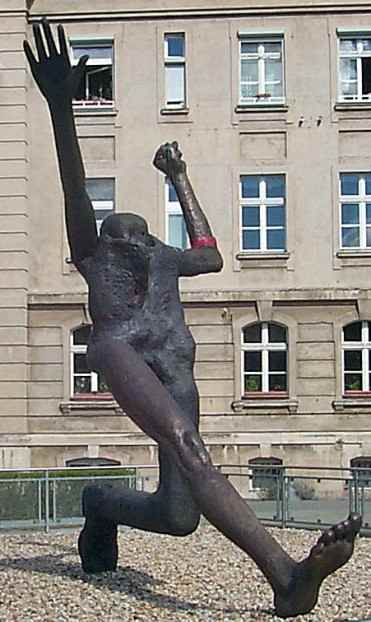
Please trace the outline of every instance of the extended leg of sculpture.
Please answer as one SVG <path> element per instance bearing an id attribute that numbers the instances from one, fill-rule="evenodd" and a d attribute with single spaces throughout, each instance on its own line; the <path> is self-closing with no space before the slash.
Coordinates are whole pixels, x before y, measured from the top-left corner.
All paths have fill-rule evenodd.
<path id="1" fill-rule="evenodd" d="M 306 559 L 298 563 L 288 556 L 281 547 L 259 522 L 254 514 L 229 482 L 212 464 L 195 426 L 187 419 L 164 387 L 150 369 L 130 346 L 115 341 L 105 342 L 100 345 L 100 357 L 106 378 L 116 398 L 142 430 L 168 449 L 189 483 L 194 498 L 204 515 L 224 534 L 253 558 L 274 589 L 276 612 L 284 618 L 310 611 L 316 603 L 320 586 L 324 578 L 344 564 L 352 556 L 355 538 L 360 528 L 360 517 L 353 516 L 323 534 Z"/>

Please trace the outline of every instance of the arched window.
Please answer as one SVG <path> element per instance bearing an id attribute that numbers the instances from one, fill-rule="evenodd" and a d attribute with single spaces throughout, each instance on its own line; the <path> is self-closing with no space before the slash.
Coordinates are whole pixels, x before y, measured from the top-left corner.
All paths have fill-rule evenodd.
<path id="1" fill-rule="evenodd" d="M 107 466 L 119 466 L 122 464 L 118 460 L 101 457 L 92 458 L 88 457 L 79 458 L 68 460 L 66 460 L 66 467 L 86 467 Z"/>
<path id="2" fill-rule="evenodd" d="M 370 392 L 371 388 L 371 322 L 365 321 L 357 321 L 349 324 L 343 328 L 342 340 L 343 378 L 343 389 L 345 393 L 356 392 Z"/>
<path id="3" fill-rule="evenodd" d="M 274 393 L 281 394 L 287 392 L 287 330 L 284 326 L 274 323 L 263 322 L 249 325 L 243 328 L 242 333 L 242 368 L 243 380 L 242 384 L 244 395 L 263 393 Z"/>
<path id="4" fill-rule="evenodd" d="M 371 456 L 361 456 L 350 459 L 350 466 L 354 469 L 358 469 L 352 472 L 353 478 L 357 477 L 358 485 L 366 487 L 371 487 Z"/>
<path id="5" fill-rule="evenodd" d="M 90 370 L 87 363 L 87 345 L 91 329 L 91 325 L 83 325 L 73 330 L 71 334 L 71 392 L 74 397 L 87 397 L 93 394 L 109 394 L 109 389 L 102 375 Z"/>
<path id="6" fill-rule="evenodd" d="M 278 486 L 280 471 L 277 467 L 283 464 L 282 459 L 274 457 L 256 457 L 248 461 L 249 469 L 251 473 L 251 488 L 260 490 L 262 489 L 276 492 Z"/>

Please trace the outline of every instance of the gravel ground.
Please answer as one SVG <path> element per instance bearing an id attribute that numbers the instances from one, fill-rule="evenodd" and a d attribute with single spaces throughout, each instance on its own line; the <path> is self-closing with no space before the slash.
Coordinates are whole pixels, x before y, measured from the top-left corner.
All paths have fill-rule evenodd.
<path id="1" fill-rule="evenodd" d="M 270 622 L 282 620 L 273 614 L 271 591 L 263 576 L 246 556 L 208 524 L 203 524 L 195 534 L 186 538 L 174 538 L 125 529 L 120 534 L 120 555 L 118 572 L 92 577 L 81 572 L 76 546 L 78 532 L 44 534 L 37 532 L 0 534 L 0 622 L 57 622 L 77 620 L 81 622 L 153 622 L 158 620 L 175 622 L 188 621 L 249 621 Z M 324 582 L 319 602 L 313 613 L 295 618 L 299 622 L 353 622 L 371 617 L 371 540 L 359 538 L 352 561 Z M 317 532 L 271 529 L 275 536 L 294 558 L 299 559 L 307 552 L 318 536 Z"/>

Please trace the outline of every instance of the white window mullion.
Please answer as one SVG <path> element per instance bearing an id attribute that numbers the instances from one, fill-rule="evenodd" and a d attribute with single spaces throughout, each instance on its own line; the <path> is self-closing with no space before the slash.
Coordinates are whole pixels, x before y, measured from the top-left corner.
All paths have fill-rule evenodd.
<path id="1" fill-rule="evenodd" d="M 362 350 L 362 390 L 365 391 L 369 391 L 369 384 L 368 363 L 368 349 L 364 348 Z"/>
<path id="2" fill-rule="evenodd" d="M 357 71 L 357 96 L 358 100 L 362 100 L 362 61 L 361 57 L 357 57 L 356 63 Z"/>
<path id="3" fill-rule="evenodd" d="M 360 230 L 360 247 L 362 248 L 366 248 L 366 242 L 367 238 L 366 233 L 366 203 L 363 201 L 359 203 Z"/>
<path id="4" fill-rule="evenodd" d="M 259 59 L 258 62 L 258 78 L 259 82 L 258 91 L 258 95 L 263 94 L 265 94 L 265 67 L 264 50 L 264 46 L 260 45 L 258 48 Z"/>
<path id="5" fill-rule="evenodd" d="M 262 354 L 262 392 L 265 393 L 269 391 L 269 354 L 268 349 L 263 349 Z"/>
<path id="6" fill-rule="evenodd" d="M 95 372 L 91 372 L 91 389 L 93 393 L 99 392 L 98 391 L 98 374 Z"/>

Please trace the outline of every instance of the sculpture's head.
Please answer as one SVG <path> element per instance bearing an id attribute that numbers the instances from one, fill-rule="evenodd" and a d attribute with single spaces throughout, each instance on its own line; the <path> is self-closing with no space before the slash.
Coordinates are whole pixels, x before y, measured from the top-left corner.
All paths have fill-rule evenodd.
<path id="1" fill-rule="evenodd" d="M 155 243 L 153 238 L 149 233 L 147 223 L 145 219 L 135 214 L 129 213 L 110 214 L 103 222 L 101 229 L 101 236 L 112 243 L 118 244 L 124 248 L 130 249 L 131 248 L 135 249 L 152 247 Z"/>

